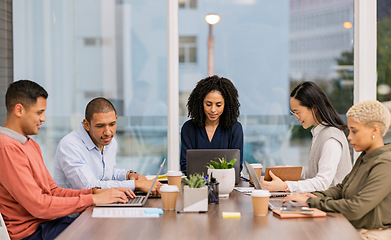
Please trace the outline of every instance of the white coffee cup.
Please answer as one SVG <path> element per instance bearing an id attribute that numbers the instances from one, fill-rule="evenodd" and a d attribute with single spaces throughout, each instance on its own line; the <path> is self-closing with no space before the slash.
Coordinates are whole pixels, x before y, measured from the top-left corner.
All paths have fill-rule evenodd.
<path id="1" fill-rule="evenodd" d="M 253 167 L 256 174 L 258 178 L 258 181 L 260 181 L 262 170 L 262 166 L 263 168 L 262 164 L 258 163 L 254 164 L 251 164 L 252 168 Z M 250 174 L 250 183 L 254 184 L 253 183 L 251 176 Z"/>
<path id="2" fill-rule="evenodd" d="M 176 205 L 176 201 L 179 191 L 178 187 L 175 185 L 167 185 L 165 184 L 160 187 L 160 188 L 163 210 L 175 210 Z"/>
<path id="3" fill-rule="evenodd" d="M 253 190 L 251 195 L 252 197 L 253 205 L 254 215 L 259 216 L 266 216 L 268 212 L 268 205 L 269 199 L 271 195 L 269 191 L 267 190 Z"/>
<path id="4" fill-rule="evenodd" d="M 168 184 L 171 185 L 176 185 L 180 190 L 181 184 L 182 172 L 180 171 L 168 171 L 166 175 L 167 175 Z"/>

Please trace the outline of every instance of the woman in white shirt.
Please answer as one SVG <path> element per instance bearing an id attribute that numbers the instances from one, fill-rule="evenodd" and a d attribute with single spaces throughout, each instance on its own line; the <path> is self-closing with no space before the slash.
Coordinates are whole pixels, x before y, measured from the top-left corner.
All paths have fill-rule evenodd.
<path id="1" fill-rule="evenodd" d="M 352 165 L 347 139 L 343 131 L 346 130 L 347 126 L 340 117 L 328 98 L 322 89 L 312 82 L 303 82 L 294 88 L 290 96 L 290 111 L 305 129 L 312 127 L 311 132 L 313 136 L 309 154 L 309 159 L 308 168 L 304 169 L 301 176 L 302 180 L 296 181 L 283 181 L 271 172 L 272 181 L 261 181 L 262 188 L 272 191 L 303 192 L 323 191 L 341 182 L 346 174 L 350 172 Z"/>

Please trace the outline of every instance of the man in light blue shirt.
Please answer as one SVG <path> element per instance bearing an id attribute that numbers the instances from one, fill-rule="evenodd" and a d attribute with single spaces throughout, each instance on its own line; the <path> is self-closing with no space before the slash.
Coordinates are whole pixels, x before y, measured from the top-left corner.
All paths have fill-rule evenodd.
<path id="1" fill-rule="evenodd" d="M 117 125 L 117 118 L 116 111 L 111 102 L 104 98 L 95 98 L 88 103 L 85 114 L 85 118 L 79 128 L 65 136 L 60 142 L 58 146 L 55 158 L 54 179 L 57 185 L 65 188 L 82 189 L 97 187 L 103 188 L 122 187 L 126 187 L 135 190 L 148 191 L 153 181 L 147 180 L 144 176 L 132 171 L 116 168 L 116 159 L 117 143 L 114 137 Z M 152 192 L 157 194 L 161 184 L 157 180 Z"/>

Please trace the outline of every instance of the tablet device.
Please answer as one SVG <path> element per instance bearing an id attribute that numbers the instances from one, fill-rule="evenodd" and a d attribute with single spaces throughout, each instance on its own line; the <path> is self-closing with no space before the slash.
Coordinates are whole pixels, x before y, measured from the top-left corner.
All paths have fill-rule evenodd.
<path id="1" fill-rule="evenodd" d="M 274 167 L 266 168 L 265 173 L 264 180 L 267 181 L 271 181 L 272 179 L 269 173 L 270 170 L 278 177 L 283 181 L 296 181 L 300 180 L 302 169 L 302 167 L 294 167 L 282 166 L 280 167 Z"/>

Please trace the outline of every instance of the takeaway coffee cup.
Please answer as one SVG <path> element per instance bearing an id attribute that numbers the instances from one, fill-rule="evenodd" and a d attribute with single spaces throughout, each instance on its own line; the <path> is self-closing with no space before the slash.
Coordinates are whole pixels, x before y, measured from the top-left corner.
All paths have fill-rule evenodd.
<path id="1" fill-rule="evenodd" d="M 252 193 L 252 197 L 253 205 L 254 215 L 259 216 L 266 216 L 268 212 L 268 205 L 270 196 L 270 192 L 267 190 L 253 190 Z"/>
<path id="2" fill-rule="evenodd" d="M 258 178 L 258 180 L 260 180 L 262 171 L 262 166 L 263 168 L 262 164 L 251 164 L 252 168 L 253 167 L 256 174 Z M 253 184 L 253 182 L 250 174 L 250 183 Z"/>
<path id="3" fill-rule="evenodd" d="M 176 185 L 179 190 L 181 186 L 181 182 L 182 172 L 181 171 L 168 171 L 166 175 L 167 175 L 168 183 L 168 185 Z"/>
<path id="4" fill-rule="evenodd" d="M 175 210 L 177 197 L 179 192 L 179 190 L 177 186 L 175 185 L 164 185 L 160 187 L 161 197 L 163 208 L 163 210 Z"/>

